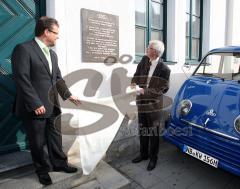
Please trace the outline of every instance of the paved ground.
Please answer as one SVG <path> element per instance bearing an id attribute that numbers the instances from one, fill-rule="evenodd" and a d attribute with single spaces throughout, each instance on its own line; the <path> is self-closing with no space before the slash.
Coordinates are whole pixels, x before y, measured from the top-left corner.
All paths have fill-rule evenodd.
<path id="1" fill-rule="evenodd" d="M 205 188 L 212 189 L 240 189 L 240 178 L 222 170 L 214 168 L 206 164 L 183 153 L 174 146 L 163 141 L 160 145 L 160 149 L 158 162 L 157 166 L 153 171 L 149 172 L 146 169 L 148 161 L 144 161 L 137 164 L 131 163 L 131 159 L 135 157 L 127 157 L 111 163 L 111 167 L 112 166 L 119 171 L 129 179 L 131 180 L 131 187 L 134 189 L 201 189 Z"/>

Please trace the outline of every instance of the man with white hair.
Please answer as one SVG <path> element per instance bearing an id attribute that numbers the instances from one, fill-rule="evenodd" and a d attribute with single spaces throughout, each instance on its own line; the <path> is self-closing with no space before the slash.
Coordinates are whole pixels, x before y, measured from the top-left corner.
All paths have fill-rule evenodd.
<path id="1" fill-rule="evenodd" d="M 159 149 L 159 136 L 160 116 L 160 111 L 162 107 L 163 101 L 163 93 L 167 92 L 169 82 L 170 70 L 167 65 L 163 64 L 161 57 L 164 51 L 164 44 L 160 41 L 154 40 L 149 42 L 146 55 L 142 59 L 138 65 L 135 73 L 131 83 L 131 88 L 136 88 L 137 96 L 136 101 L 138 109 L 139 132 L 140 136 L 140 155 L 131 161 L 134 163 L 137 163 L 150 158 L 149 165 L 148 163 L 147 170 L 150 171 L 155 168 L 157 161 L 157 157 Z"/>

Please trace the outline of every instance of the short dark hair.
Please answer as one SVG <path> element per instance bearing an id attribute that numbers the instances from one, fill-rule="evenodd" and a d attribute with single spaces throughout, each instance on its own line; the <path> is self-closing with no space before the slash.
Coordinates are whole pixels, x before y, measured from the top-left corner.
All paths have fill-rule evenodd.
<path id="1" fill-rule="evenodd" d="M 52 26 L 55 25 L 59 27 L 58 21 L 56 19 L 45 16 L 42 17 L 37 21 L 35 29 L 35 36 L 39 37 L 39 36 L 43 35 L 43 34 L 45 30 L 45 29 L 52 30 Z"/>

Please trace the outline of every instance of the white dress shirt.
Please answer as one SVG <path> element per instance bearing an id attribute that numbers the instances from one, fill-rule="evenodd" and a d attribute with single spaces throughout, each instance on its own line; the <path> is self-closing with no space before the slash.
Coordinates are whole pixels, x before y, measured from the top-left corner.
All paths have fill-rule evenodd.
<path id="1" fill-rule="evenodd" d="M 148 74 L 147 85 L 147 87 L 149 83 L 154 72 L 159 60 L 159 56 L 157 59 L 151 61 L 151 64 L 150 69 Z"/>

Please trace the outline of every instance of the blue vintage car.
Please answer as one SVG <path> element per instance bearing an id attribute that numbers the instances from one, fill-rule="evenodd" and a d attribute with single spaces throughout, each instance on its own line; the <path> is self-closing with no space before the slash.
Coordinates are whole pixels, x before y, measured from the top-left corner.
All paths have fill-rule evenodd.
<path id="1" fill-rule="evenodd" d="M 182 151 L 216 168 L 221 168 L 239 176 L 240 176 L 240 47 L 234 46 L 227 47 L 221 48 L 211 50 L 201 61 L 190 78 L 186 80 L 176 95 L 171 112 L 170 118 L 166 126 L 164 138 L 168 141 L 179 147 Z"/>

